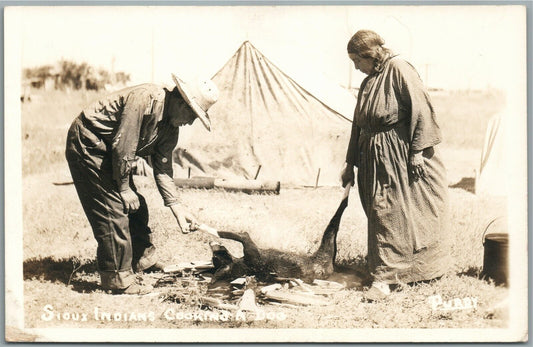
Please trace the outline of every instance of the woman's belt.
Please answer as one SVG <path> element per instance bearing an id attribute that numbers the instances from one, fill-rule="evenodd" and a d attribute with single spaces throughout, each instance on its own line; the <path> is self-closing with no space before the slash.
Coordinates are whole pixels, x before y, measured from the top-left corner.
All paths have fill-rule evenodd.
<path id="1" fill-rule="evenodd" d="M 361 127 L 361 132 L 362 134 L 373 135 L 380 133 L 387 132 L 394 129 L 399 129 L 407 127 L 407 124 L 403 123 L 396 123 L 389 126 L 382 126 L 369 128 L 363 127 Z"/>

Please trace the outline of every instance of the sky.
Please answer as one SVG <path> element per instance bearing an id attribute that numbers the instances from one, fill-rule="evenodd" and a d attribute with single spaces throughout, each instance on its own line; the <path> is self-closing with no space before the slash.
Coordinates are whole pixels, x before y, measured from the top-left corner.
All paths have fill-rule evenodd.
<path id="1" fill-rule="evenodd" d="M 274 63 L 297 81 L 322 80 L 345 86 L 358 86 L 365 75 L 354 70 L 346 53 L 347 40 L 359 29 L 372 29 L 385 39 L 385 45 L 415 65 L 427 87 L 450 89 L 473 89 L 500 88 L 511 81 L 508 68 L 525 69 L 526 40 L 525 35 L 525 8 L 518 6 L 226 6 L 120 7 L 116 6 L 96 7 L 75 7 L 43 6 L 10 8 L 6 14 L 19 17 L 12 33 L 5 31 L 9 35 L 20 35 L 20 47 L 20 61 L 23 68 L 55 63 L 62 58 L 131 74 L 131 83 L 153 82 L 171 84 L 170 73 L 178 73 L 184 78 L 212 77 L 234 53 L 243 42 L 248 40 Z"/>

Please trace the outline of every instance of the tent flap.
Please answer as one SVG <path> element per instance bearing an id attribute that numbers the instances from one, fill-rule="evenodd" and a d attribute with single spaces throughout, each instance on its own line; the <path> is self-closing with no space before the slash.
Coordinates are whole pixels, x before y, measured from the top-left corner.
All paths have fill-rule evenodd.
<path id="1" fill-rule="evenodd" d="M 481 195 L 506 196 L 507 192 L 505 168 L 505 117 L 501 113 L 491 118 L 487 127 L 484 143 L 481 154 L 480 166 L 477 172 L 475 187 L 476 194 Z"/>

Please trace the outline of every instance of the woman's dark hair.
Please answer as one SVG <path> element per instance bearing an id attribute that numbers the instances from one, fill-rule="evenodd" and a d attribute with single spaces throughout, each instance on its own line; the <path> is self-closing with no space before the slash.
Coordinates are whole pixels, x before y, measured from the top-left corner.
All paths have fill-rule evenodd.
<path id="1" fill-rule="evenodd" d="M 385 43 L 382 37 L 373 31 L 369 30 L 359 30 L 352 36 L 347 45 L 348 54 L 356 54 L 363 58 L 371 58 L 374 62 L 374 69 L 377 73 L 382 70 L 383 64 L 392 53 L 388 48 L 382 47 Z"/>

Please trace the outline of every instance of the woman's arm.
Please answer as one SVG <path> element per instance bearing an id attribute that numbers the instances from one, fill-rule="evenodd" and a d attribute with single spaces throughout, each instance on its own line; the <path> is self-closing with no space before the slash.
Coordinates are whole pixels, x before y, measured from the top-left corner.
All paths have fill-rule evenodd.
<path id="1" fill-rule="evenodd" d="M 424 149 L 431 147 L 441 142 L 441 134 L 429 96 L 423 83 L 415 69 L 408 63 L 400 59 L 395 59 L 393 62 L 395 89 L 399 98 L 399 102 L 403 108 L 407 109 L 409 113 L 410 123 L 410 148 L 408 166 L 409 173 L 415 181 L 424 176 L 425 176 L 425 166 L 423 154 Z"/>
<path id="2" fill-rule="evenodd" d="M 359 153 L 358 144 L 360 132 L 360 128 L 356 125 L 354 120 L 352 127 L 350 139 L 347 150 L 346 159 L 347 166 L 353 167 L 357 167 L 359 164 Z"/>
<path id="3" fill-rule="evenodd" d="M 396 58 L 391 61 L 394 75 L 394 87 L 398 96 L 399 102 L 409 112 L 410 124 L 410 151 L 422 151 L 426 148 L 431 147 L 441 142 L 441 132 L 436 120 L 436 116 L 429 96 L 423 83 L 414 67 L 404 60 Z"/>
<path id="4" fill-rule="evenodd" d="M 352 128 L 350 139 L 348 146 L 346 157 L 346 164 L 341 173 L 341 179 L 343 188 L 348 184 L 354 185 L 355 178 L 354 171 L 354 167 L 357 167 L 359 164 L 359 156 L 358 141 L 360 132 L 360 128 L 353 123 Z"/>
<path id="5" fill-rule="evenodd" d="M 341 173 L 342 186 L 345 187 L 349 182 L 353 187 L 354 183 L 354 167 L 359 167 L 360 157 L 360 151 L 358 147 L 359 138 L 360 134 L 360 127 L 356 125 L 356 121 L 357 111 L 360 105 L 362 97 L 362 92 L 364 89 L 367 81 L 366 77 L 361 84 L 358 94 L 356 107 L 352 121 L 352 126 L 350 138 L 347 150 L 346 159 L 346 164 Z"/>

